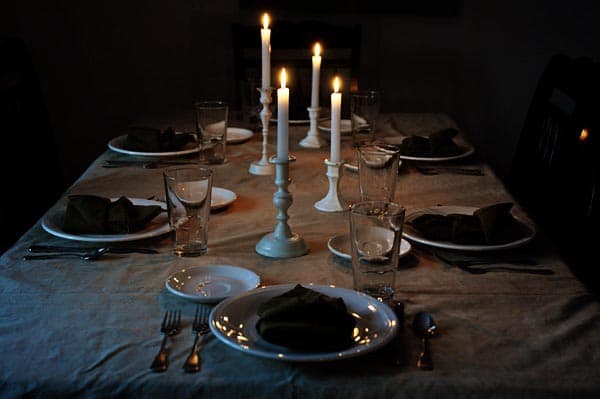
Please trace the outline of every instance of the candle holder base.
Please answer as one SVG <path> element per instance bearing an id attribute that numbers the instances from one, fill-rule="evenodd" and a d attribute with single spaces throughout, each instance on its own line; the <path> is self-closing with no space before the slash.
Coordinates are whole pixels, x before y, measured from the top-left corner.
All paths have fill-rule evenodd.
<path id="1" fill-rule="evenodd" d="M 249 173 L 253 174 L 254 175 L 273 175 L 274 173 L 274 167 L 273 165 L 269 163 L 265 164 L 262 164 L 260 160 L 258 161 L 252 162 L 249 168 Z"/>
<path id="2" fill-rule="evenodd" d="M 308 148 L 320 148 L 325 146 L 326 142 L 325 140 L 320 137 L 318 137 L 310 136 L 310 131 L 307 136 L 300 141 L 299 144 L 301 147 Z"/>
<path id="3" fill-rule="evenodd" d="M 328 212 L 340 212 L 348 210 L 348 207 L 340 200 L 338 195 L 339 183 L 342 173 L 341 174 L 343 162 L 332 162 L 325 158 L 324 162 L 327 166 L 327 175 L 329 182 L 329 190 L 326 196 L 322 199 L 314 204 L 315 208 L 321 211 Z"/>
<path id="4" fill-rule="evenodd" d="M 299 145 L 305 148 L 320 148 L 325 146 L 326 142 L 320 135 L 318 129 L 317 124 L 320 108 L 307 107 L 309 113 L 310 123 L 310 127 L 306 137 L 303 138 L 299 143 Z"/>
<path id="5" fill-rule="evenodd" d="M 256 252 L 264 256 L 275 258 L 287 258 L 298 257 L 304 255 L 308 252 L 308 248 L 303 238 L 294 233 L 289 237 L 282 236 L 278 237 L 275 232 L 263 236 L 256 246 Z"/>

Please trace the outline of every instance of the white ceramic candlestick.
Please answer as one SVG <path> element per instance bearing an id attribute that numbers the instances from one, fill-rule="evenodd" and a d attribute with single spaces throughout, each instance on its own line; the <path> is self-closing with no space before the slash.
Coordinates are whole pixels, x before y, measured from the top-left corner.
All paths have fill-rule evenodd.
<path id="1" fill-rule="evenodd" d="M 339 181 L 341 177 L 342 171 L 341 167 L 344 162 L 333 162 L 325 158 L 325 163 L 327 166 L 327 175 L 329 183 L 329 189 L 327 195 L 322 199 L 314 204 L 315 208 L 321 211 L 328 212 L 338 212 L 345 211 L 349 208 L 339 199 Z"/>
<path id="2" fill-rule="evenodd" d="M 257 90 L 261 93 L 260 97 L 260 101 L 263 106 L 260 114 L 262 125 L 262 152 L 261 159 L 252 163 L 249 169 L 249 173 L 256 175 L 274 175 L 274 166 L 270 163 L 269 163 L 267 151 L 269 127 L 269 122 L 271 118 L 271 114 L 270 105 L 272 101 L 272 88 L 263 89 L 259 88 Z"/>
<path id="3" fill-rule="evenodd" d="M 325 145 L 325 141 L 320 135 L 318 129 L 317 123 L 319 115 L 320 108 L 318 107 L 314 108 L 312 107 L 307 108 L 309 114 L 310 122 L 310 127 L 306 137 L 301 140 L 299 144 L 305 148 L 320 148 Z"/>
<path id="4" fill-rule="evenodd" d="M 292 232 L 287 222 L 289 218 L 287 212 L 293 201 L 292 196 L 288 190 L 290 182 L 289 175 L 289 160 L 276 158 L 271 161 L 276 165 L 275 182 L 277 189 L 273 197 L 273 204 L 277 210 L 277 214 L 276 218 L 278 222 L 274 231 L 263 236 L 256 246 L 256 252 L 264 256 L 276 258 L 288 258 L 302 256 L 308 252 L 308 248 L 302 237 Z"/>

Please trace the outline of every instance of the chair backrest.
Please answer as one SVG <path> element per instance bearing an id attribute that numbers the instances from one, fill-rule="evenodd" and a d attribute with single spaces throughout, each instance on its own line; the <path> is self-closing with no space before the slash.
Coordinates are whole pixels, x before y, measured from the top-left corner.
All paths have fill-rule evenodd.
<path id="1" fill-rule="evenodd" d="M 33 64 L 26 47 L 22 40 L 15 38 L 0 39 L 0 117 L 2 131 L 2 153 L 0 159 L 0 166 L 2 173 L 3 194 L 0 201 L 0 254 L 20 237 L 59 197 L 65 188 L 54 143 L 53 135 L 37 76 Z"/>
<path id="2" fill-rule="evenodd" d="M 344 83 L 342 91 L 347 93 L 356 88 L 359 74 L 361 33 L 361 25 L 339 26 L 313 21 L 294 23 L 276 19 L 271 27 L 271 65 L 272 87 L 279 87 L 279 71 L 284 66 L 288 71 L 288 85 L 293 93 L 290 103 L 290 119 L 308 120 L 307 108 L 310 104 L 312 73 L 312 48 L 315 42 L 320 42 L 323 47 L 320 81 L 320 105 L 328 108 L 329 95 L 332 90 L 331 83 L 335 75 L 339 75 Z M 260 26 L 246 26 L 235 24 L 233 28 L 236 86 L 238 97 L 238 107 L 249 101 L 257 107 L 259 95 L 255 88 L 260 86 L 261 78 Z"/>
<path id="3" fill-rule="evenodd" d="M 564 55 L 555 55 L 548 63 L 540 78 L 524 123 L 510 173 L 509 188 L 521 203 L 536 220 L 554 239 L 567 258 L 579 251 L 584 243 L 591 242 L 599 220 L 599 191 L 600 133 L 600 65 L 587 58 L 574 59 Z"/>

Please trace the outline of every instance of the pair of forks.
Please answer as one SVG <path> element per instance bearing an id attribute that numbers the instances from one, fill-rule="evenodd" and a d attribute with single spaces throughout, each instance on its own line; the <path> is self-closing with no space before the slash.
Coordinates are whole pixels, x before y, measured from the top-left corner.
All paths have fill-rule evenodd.
<path id="1" fill-rule="evenodd" d="M 155 357 L 151 365 L 151 369 L 155 372 L 163 372 L 167 370 L 168 366 L 168 360 L 166 346 L 168 337 L 176 335 L 180 331 L 181 319 L 181 311 L 167 311 L 164 316 L 160 330 L 164 336 L 158 353 Z M 191 353 L 186 360 L 183 367 L 186 372 L 196 372 L 200 370 L 200 358 L 198 354 L 198 349 L 199 337 L 205 335 L 210 331 L 208 321 L 210 310 L 207 306 L 197 306 L 192 328 L 192 332 L 194 335 L 194 342 Z"/>

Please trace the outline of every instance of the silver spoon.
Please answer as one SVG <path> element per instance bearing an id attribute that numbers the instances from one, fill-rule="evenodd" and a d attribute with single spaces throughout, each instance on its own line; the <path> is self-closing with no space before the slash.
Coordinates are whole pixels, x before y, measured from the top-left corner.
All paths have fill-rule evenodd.
<path id="1" fill-rule="evenodd" d="M 429 312 L 420 312 L 415 315 L 412 326 L 414 331 L 422 340 L 422 349 L 417 362 L 418 367 L 423 370 L 431 370 L 434 368 L 429 345 L 429 337 L 433 336 L 437 327 Z"/>
<path id="2" fill-rule="evenodd" d="M 105 253 L 109 252 L 109 248 L 105 247 L 102 247 L 82 254 L 72 253 L 58 253 L 39 255 L 26 255 L 22 258 L 25 260 L 38 260 L 49 259 L 72 258 L 78 258 L 87 261 L 92 261 L 97 259 L 101 257 Z"/>

